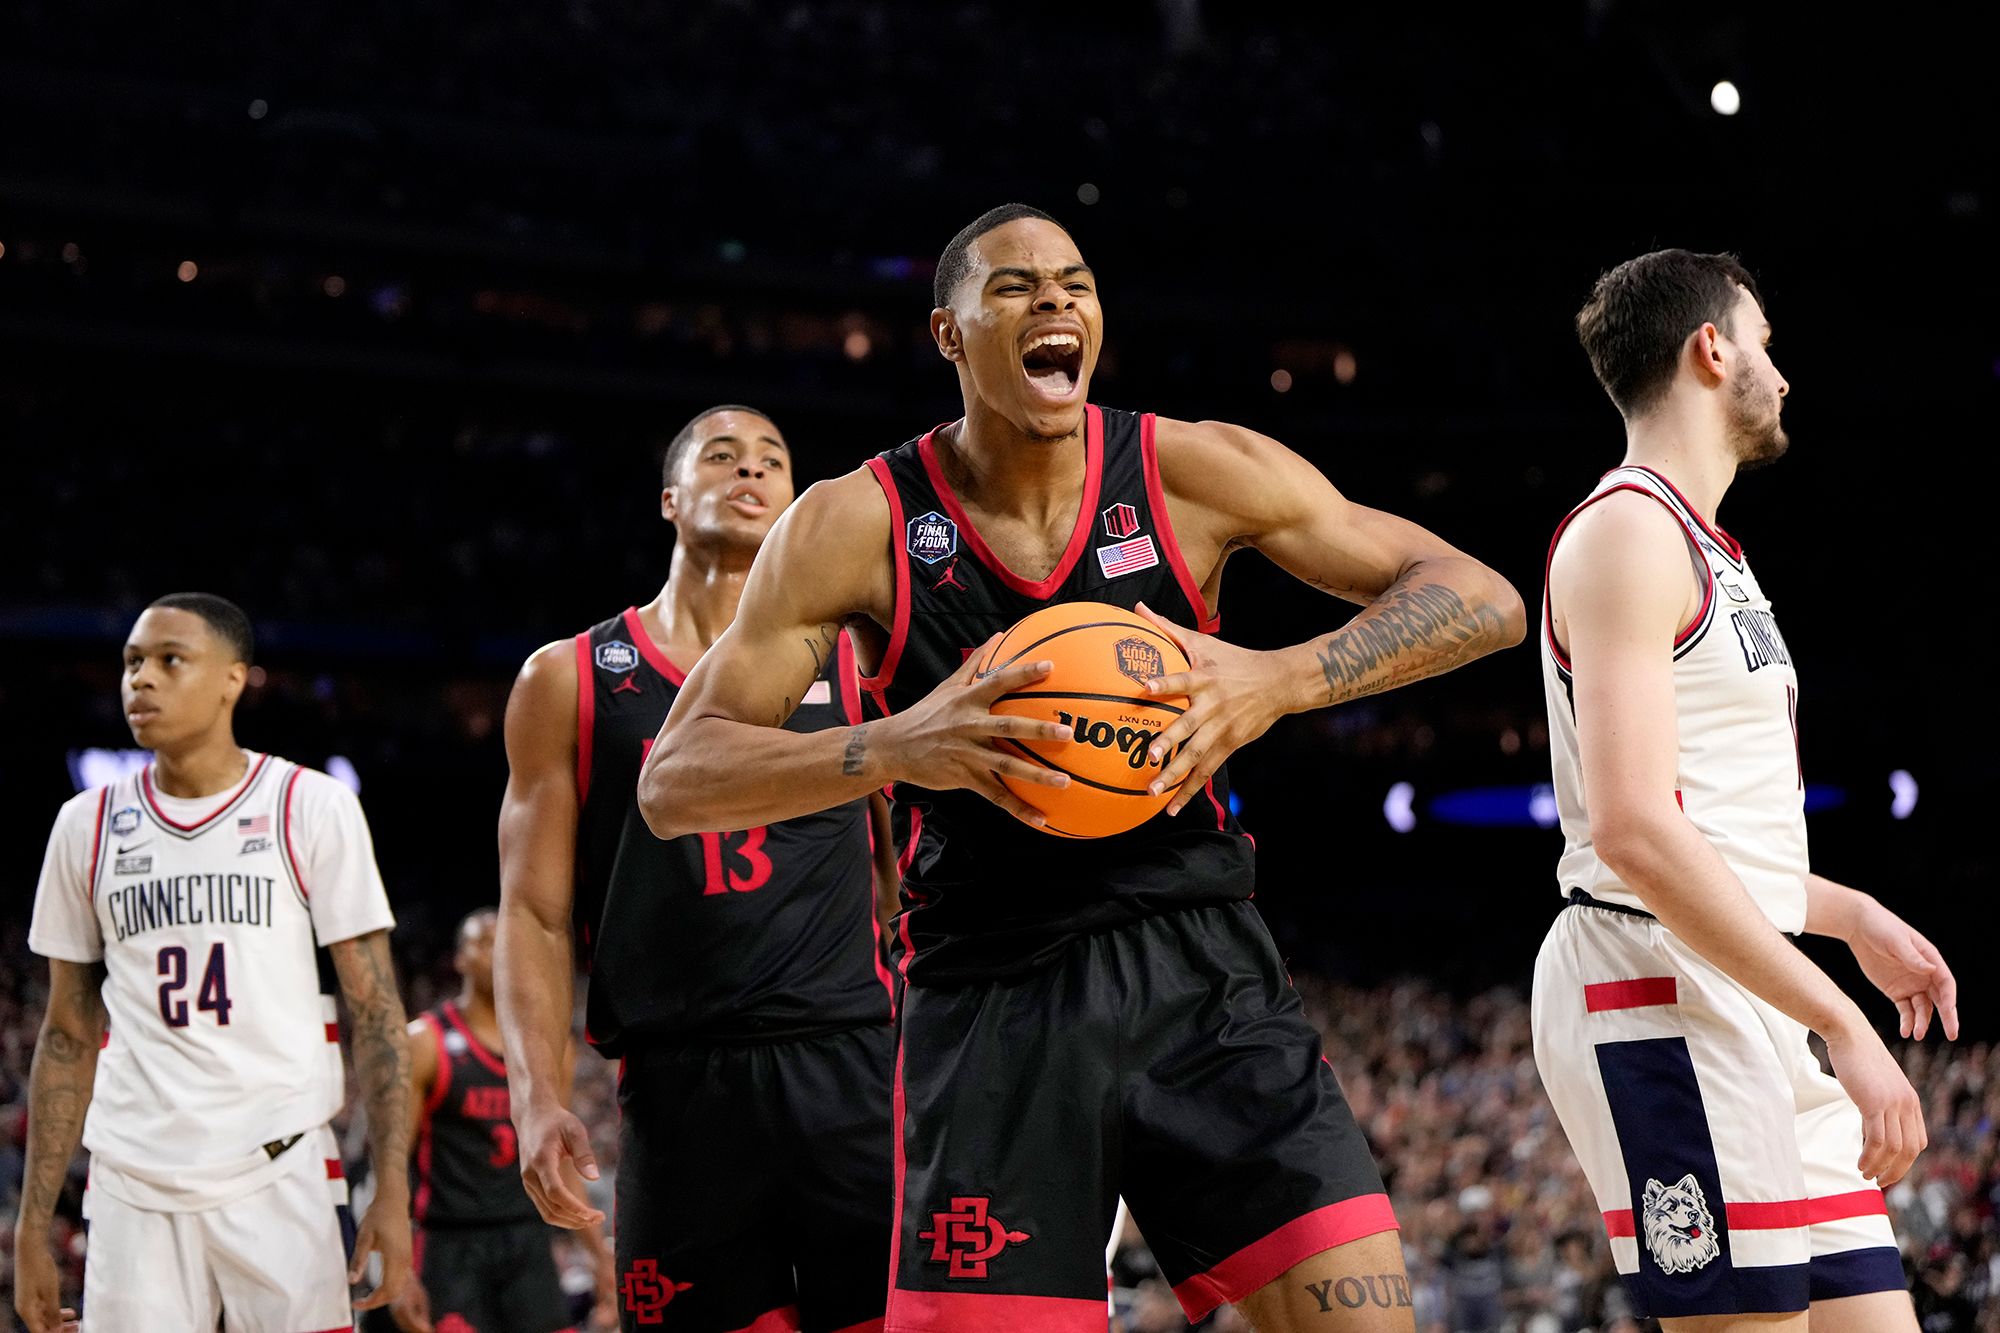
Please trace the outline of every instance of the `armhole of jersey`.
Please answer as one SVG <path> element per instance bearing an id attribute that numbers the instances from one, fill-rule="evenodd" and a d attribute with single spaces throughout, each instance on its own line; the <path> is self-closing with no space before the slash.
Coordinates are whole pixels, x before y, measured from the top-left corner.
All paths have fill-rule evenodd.
<path id="1" fill-rule="evenodd" d="M 910 575 L 906 545 L 897 539 L 905 523 L 899 491 L 886 461 L 878 456 L 867 460 L 867 466 L 883 491 L 889 507 L 891 523 L 891 560 L 895 589 L 890 639 L 875 675 L 858 678 L 858 684 L 876 696 L 878 704 L 886 715 L 890 711 L 885 692 L 892 681 L 907 640 L 910 615 Z"/>
<path id="2" fill-rule="evenodd" d="M 87 899 L 94 909 L 95 893 L 101 863 L 105 829 L 105 816 L 111 787 L 107 785 L 100 790 L 100 797 L 95 821 L 86 888 Z"/>
<path id="3" fill-rule="evenodd" d="M 426 1013 L 418 1016 L 430 1031 L 437 1058 L 437 1074 L 430 1092 L 423 1105 L 423 1112 L 426 1120 L 439 1109 L 448 1094 L 451 1078 L 451 1061 L 445 1046 L 443 1029 L 434 1014 Z"/>
<path id="4" fill-rule="evenodd" d="M 838 635 L 836 645 L 836 671 L 844 711 L 850 725 L 859 725 L 863 722 L 860 679 L 854 649 L 847 631 L 843 629 Z"/>
<path id="5" fill-rule="evenodd" d="M 576 712 L 577 730 L 576 757 L 576 790 L 579 812 L 587 800 L 592 763 L 592 750 L 594 727 L 594 683 L 590 674 L 590 635 L 588 631 L 575 635 L 577 683 Z"/>
<path id="6" fill-rule="evenodd" d="M 1179 585 L 1198 619 L 1198 629 L 1204 633 L 1215 634 L 1220 628 L 1219 608 L 1211 612 L 1183 556 L 1172 526 L 1159 465 L 1155 435 L 1155 413 L 1141 415 L 1140 428 L 1142 465 L 1149 505 L 1154 515 L 1164 553 Z"/>
<path id="7" fill-rule="evenodd" d="M 293 800 L 295 789 L 303 770 L 295 768 L 287 778 L 282 796 L 280 821 L 283 827 L 283 848 L 285 861 L 292 874 L 293 881 L 303 904 L 309 904 L 310 893 L 299 864 L 293 834 Z"/>
<path id="8" fill-rule="evenodd" d="M 1572 675 L 1572 663 L 1555 638 L 1550 576 L 1557 547 L 1572 522 L 1586 510 L 1609 496 L 1622 491 L 1629 491 L 1646 496 L 1667 511 L 1680 529 L 1692 563 L 1698 565 L 1703 575 L 1703 597 L 1700 605 L 1688 624 L 1679 631 L 1674 641 L 1674 656 L 1678 658 L 1707 624 L 1714 606 L 1715 582 L 1713 572 L 1701 556 L 1699 542 L 1687 523 L 1669 502 L 1656 492 L 1635 483 L 1620 483 L 1591 496 L 1564 518 L 1552 537 L 1545 565 L 1543 623 L 1543 637 L 1547 649 L 1565 677 Z"/>

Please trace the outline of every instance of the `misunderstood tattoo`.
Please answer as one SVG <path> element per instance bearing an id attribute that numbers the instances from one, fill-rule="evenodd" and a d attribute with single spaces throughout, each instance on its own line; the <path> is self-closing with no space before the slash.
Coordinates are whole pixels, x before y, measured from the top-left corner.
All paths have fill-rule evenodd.
<path id="1" fill-rule="evenodd" d="M 20 1197 L 20 1217 L 30 1223 L 47 1223 L 66 1183 L 69 1167 L 79 1144 L 94 1082 L 96 1047 L 53 1025 L 45 1027 L 35 1048 L 31 1067 L 27 1157 Z"/>
<path id="2" fill-rule="evenodd" d="M 1385 690 L 1452 668 L 1501 646 L 1503 619 L 1495 609 L 1483 604 L 1469 610 L 1458 593 L 1442 583 L 1394 587 L 1315 650 L 1327 687 L 1328 704 Z"/>
<path id="3" fill-rule="evenodd" d="M 833 623 L 826 623 L 819 627 L 817 637 L 802 640 L 813 658 L 815 675 L 822 673 L 836 646 L 840 626 Z"/>
<path id="4" fill-rule="evenodd" d="M 1408 1308 L 1413 1304 L 1407 1280 L 1402 1274 L 1377 1274 L 1360 1277 L 1348 1276 L 1305 1285 L 1305 1289 L 1318 1301 L 1320 1313 L 1334 1313 L 1336 1308 L 1357 1309 L 1367 1305 L 1385 1309 Z"/>
<path id="5" fill-rule="evenodd" d="M 385 933 L 375 932 L 331 947 L 352 1018 L 350 1052 L 368 1112 L 368 1130 L 375 1149 L 377 1171 L 387 1180 L 407 1171 L 410 1063 L 405 1034 L 405 1013 L 396 985 Z"/>
<path id="6" fill-rule="evenodd" d="M 869 723 L 855 726 L 844 748 L 842 760 L 842 776 L 854 777 L 862 774 L 866 758 L 867 734 Z"/>

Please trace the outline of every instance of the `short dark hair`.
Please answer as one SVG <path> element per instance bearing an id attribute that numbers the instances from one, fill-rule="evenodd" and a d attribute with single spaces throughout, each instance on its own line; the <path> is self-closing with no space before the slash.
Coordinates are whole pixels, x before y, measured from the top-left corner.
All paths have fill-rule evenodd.
<path id="1" fill-rule="evenodd" d="M 1633 258 L 1602 274 L 1576 318 L 1577 333 L 1601 384 L 1626 419 L 1645 413 L 1664 396 L 1676 372 L 1680 351 L 1688 336 L 1705 323 L 1715 323 L 1731 333 L 1727 323 L 1737 304 L 1739 286 L 1748 290 L 1761 309 L 1764 301 L 1751 274 L 1733 253 L 1701 254 L 1682 249 L 1664 249 Z"/>
<path id="2" fill-rule="evenodd" d="M 1013 221 L 1030 218 L 1046 221 L 1068 232 L 1067 228 L 1049 214 L 1026 204 L 1009 203 L 988 210 L 958 232 L 942 252 L 935 272 L 933 293 L 934 307 L 948 307 L 953 293 L 972 270 L 969 254 L 972 244 L 986 234 Z"/>
<path id="3" fill-rule="evenodd" d="M 461 921 L 458 927 L 455 938 L 462 939 L 476 921 L 487 920 L 497 921 L 497 909 L 491 906 L 482 906 L 468 913 Z"/>
<path id="4" fill-rule="evenodd" d="M 690 447 L 696 442 L 698 426 L 707 418 L 723 412 L 738 412 L 753 415 L 771 421 L 770 415 L 756 408 L 738 404 L 721 404 L 706 408 L 690 419 L 670 441 L 663 454 L 661 474 L 663 486 L 672 485 L 679 467 Z"/>
<path id="5" fill-rule="evenodd" d="M 150 604 L 147 609 L 170 609 L 187 611 L 200 617 L 246 666 L 254 663 L 254 637 L 250 621 L 245 612 L 233 602 L 214 594 L 202 592 L 180 592 L 162 596 Z"/>

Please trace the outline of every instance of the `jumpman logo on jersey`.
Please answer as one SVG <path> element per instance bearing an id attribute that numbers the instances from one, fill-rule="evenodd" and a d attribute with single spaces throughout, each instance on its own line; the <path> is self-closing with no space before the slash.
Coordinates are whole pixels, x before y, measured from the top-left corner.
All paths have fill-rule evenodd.
<path id="1" fill-rule="evenodd" d="M 956 558 L 955 556 L 947 566 L 942 576 L 932 586 L 932 591 L 937 591 L 947 586 L 963 591 L 969 591 L 964 584 L 957 580 L 955 574 Z"/>
<path id="2" fill-rule="evenodd" d="M 642 692 L 640 684 L 636 675 L 628 675 L 621 679 L 618 684 L 613 687 L 611 693 L 629 692 L 638 693 Z"/>

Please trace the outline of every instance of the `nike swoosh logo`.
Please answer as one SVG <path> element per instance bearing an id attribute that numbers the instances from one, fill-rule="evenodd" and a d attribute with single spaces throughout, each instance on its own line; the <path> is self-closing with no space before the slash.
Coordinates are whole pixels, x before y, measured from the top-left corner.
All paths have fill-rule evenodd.
<path id="1" fill-rule="evenodd" d="M 126 855 L 143 847 L 149 845 L 150 840 L 145 840 L 138 844 L 135 844 L 129 847 L 123 846 L 117 847 L 116 851 L 118 855 Z"/>

